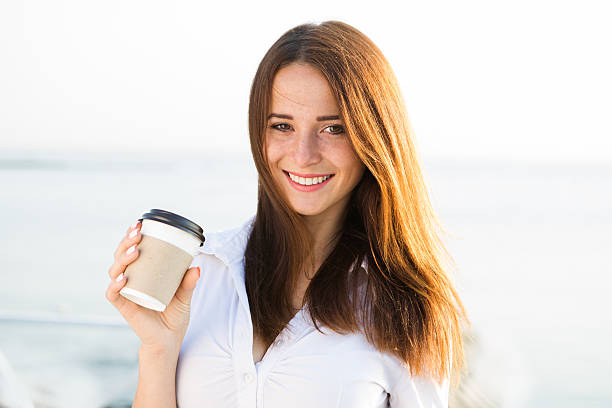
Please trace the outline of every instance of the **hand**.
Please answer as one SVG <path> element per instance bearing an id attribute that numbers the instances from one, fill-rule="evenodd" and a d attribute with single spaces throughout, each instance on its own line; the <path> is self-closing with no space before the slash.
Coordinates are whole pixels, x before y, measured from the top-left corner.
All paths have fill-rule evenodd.
<path id="1" fill-rule="evenodd" d="M 135 226 L 128 228 L 126 235 L 119 244 L 114 254 L 114 262 L 109 269 L 109 274 L 111 281 L 106 292 L 106 298 L 120 313 L 142 342 L 142 346 L 156 351 L 168 351 L 178 353 L 188 325 L 189 320 L 191 297 L 201 272 L 199 267 L 188 269 L 174 296 L 163 312 L 155 311 L 141 306 L 120 295 L 120 291 L 125 285 L 127 281 L 123 273 L 128 265 L 137 259 L 140 250 L 136 247 L 129 255 L 127 250 L 141 241 L 142 237 L 140 230 L 141 225 L 139 221 Z"/>

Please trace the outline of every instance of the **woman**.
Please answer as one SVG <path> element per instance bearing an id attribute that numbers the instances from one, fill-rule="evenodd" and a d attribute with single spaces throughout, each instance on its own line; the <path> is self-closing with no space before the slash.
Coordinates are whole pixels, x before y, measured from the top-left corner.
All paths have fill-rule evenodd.
<path id="1" fill-rule="evenodd" d="M 429 203 L 402 98 L 394 74 L 381 52 L 366 36 L 347 24 L 331 21 L 316 25 L 304 24 L 285 33 L 263 57 L 252 85 L 249 109 L 249 129 L 252 152 L 259 175 L 258 213 L 238 229 L 209 235 L 165 313 L 144 309 L 118 295 L 126 280 L 120 274 L 138 255 L 138 250 L 126 251 L 140 241 L 139 224 L 134 224 L 116 250 L 107 297 L 120 312 L 143 342 L 139 351 L 140 372 L 134 407 L 174 406 L 253 407 L 265 404 L 269 407 L 441 407 L 447 405 L 449 381 L 461 367 L 463 355 L 460 325 L 465 319 L 464 309 L 445 271 L 444 259 L 450 259 L 436 232 L 436 219 Z"/>

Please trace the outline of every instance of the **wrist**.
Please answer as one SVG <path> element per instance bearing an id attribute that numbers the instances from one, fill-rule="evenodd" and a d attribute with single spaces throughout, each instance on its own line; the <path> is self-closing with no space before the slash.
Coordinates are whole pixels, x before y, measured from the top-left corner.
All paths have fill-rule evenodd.
<path id="1" fill-rule="evenodd" d="M 150 408 L 155 407 L 176 407 L 176 397 L 175 386 L 179 347 L 154 345 L 148 344 L 141 344 L 139 351 L 139 374 L 138 383 L 133 406 Z"/>
<path id="2" fill-rule="evenodd" d="M 177 360 L 180 348 L 180 345 L 170 344 L 166 345 L 160 344 L 149 344 L 141 343 L 139 350 L 139 357 L 141 358 L 152 357 L 150 358 L 160 359 Z"/>

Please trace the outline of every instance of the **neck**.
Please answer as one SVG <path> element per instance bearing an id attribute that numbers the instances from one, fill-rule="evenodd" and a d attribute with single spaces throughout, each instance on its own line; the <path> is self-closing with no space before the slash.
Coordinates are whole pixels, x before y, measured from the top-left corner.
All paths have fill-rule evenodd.
<path id="1" fill-rule="evenodd" d="M 331 219 L 328 217 L 325 218 L 317 216 L 304 216 L 308 228 L 314 240 L 315 244 L 324 244 L 331 240 L 340 227 L 340 221 L 338 216 Z"/>
<path id="2" fill-rule="evenodd" d="M 304 220 L 313 239 L 314 271 L 306 271 L 306 276 L 311 278 L 334 247 L 339 237 L 339 232 L 344 221 L 346 203 L 337 203 L 345 205 L 338 205 L 334 208 L 330 208 L 327 212 L 315 215 L 304 215 Z"/>
<path id="3" fill-rule="evenodd" d="M 325 212 L 315 215 L 304 215 L 302 216 L 311 235 L 313 240 L 313 257 L 314 265 L 303 265 L 303 273 L 298 277 L 297 286 L 293 295 L 293 300 L 296 310 L 302 307 L 304 294 L 311 280 L 335 245 L 339 237 L 338 233 L 340 230 L 344 221 L 345 211 L 348 202 L 348 198 L 329 208 Z"/>
<path id="4" fill-rule="evenodd" d="M 308 228 L 314 240 L 313 245 L 314 257 L 313 259 L 314 265 L 308 264 L 303 266 L 303 272 L 298 278 L 292 301 L 295 309 L 298 310 L 302 307 L 304 295 L 313 277 L 333 248 L 337 240 L 337 233 L 340 229 L 342 220 L 338 219 L 332 220 L 320 218 L 316 216 L 305 216 Z"/>

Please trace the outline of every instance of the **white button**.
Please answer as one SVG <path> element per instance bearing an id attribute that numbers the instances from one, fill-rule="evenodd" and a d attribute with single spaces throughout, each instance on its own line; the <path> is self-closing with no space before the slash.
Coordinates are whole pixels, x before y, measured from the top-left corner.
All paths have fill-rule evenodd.
<path id="1" fill-rule="evenodd" d="M 284 340 L 279 340 L 281 339 L 275 341 L 275 346 L 278 347 L 282 346 L 284 342 L 282 341 Z"/>
<path id="2" fill-rule="evenodd" d="M 244 376 L 244 382 L 248 384 L 248 383 L 252 382 L 254 377 L 253 374 L 249 373 L 245 373 Z"/>

